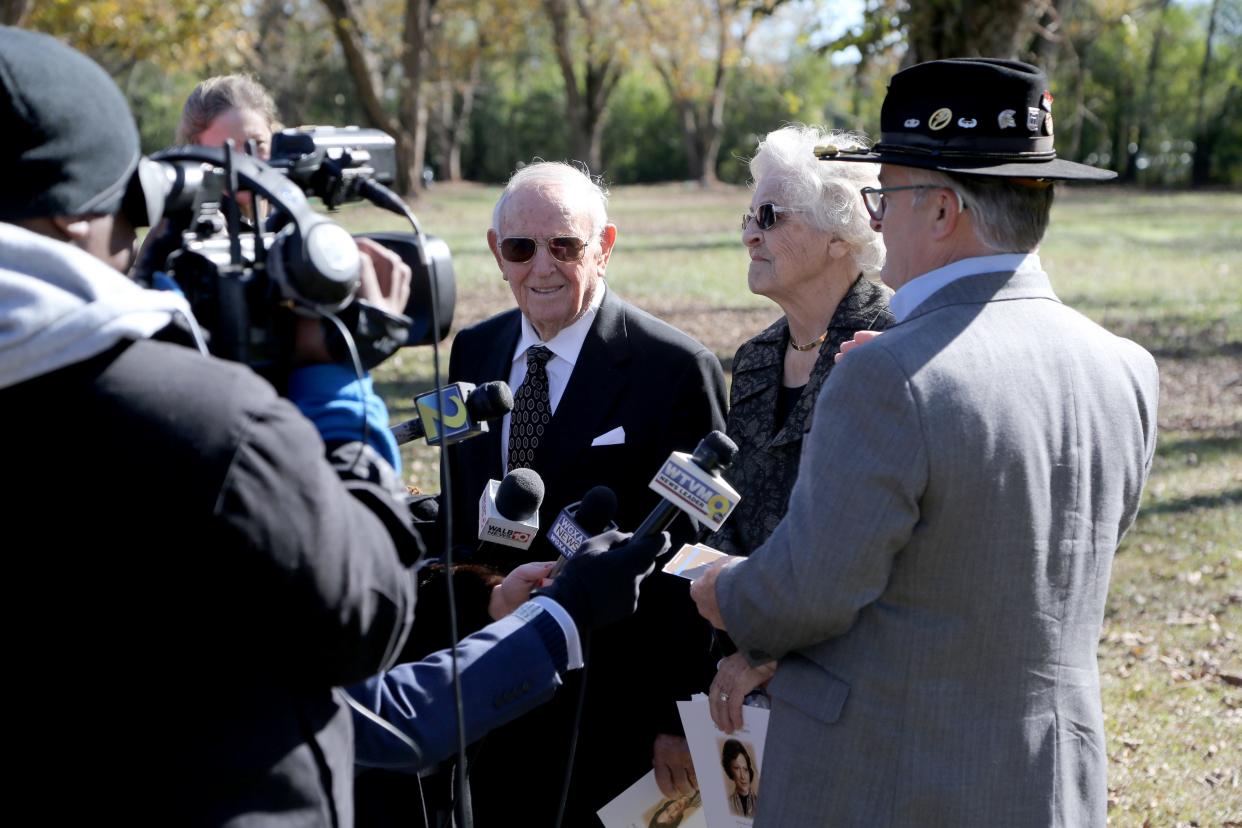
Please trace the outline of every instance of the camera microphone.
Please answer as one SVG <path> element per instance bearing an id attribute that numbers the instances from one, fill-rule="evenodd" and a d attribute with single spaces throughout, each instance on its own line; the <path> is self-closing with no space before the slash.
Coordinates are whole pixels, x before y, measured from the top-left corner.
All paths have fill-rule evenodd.
<path id="1" fill-rule="evenodd" d="M 557 562 L 547 577 L 554 578 L 587 539 L 617 527 L 613 521 L 618 509 L 617 497 L 612 490 L 604 486 L 596 486 L 588 491 L 579 502 L 568 505 L 559 514 L 547 532 L 547 538 L 559 553 Z"/>
<path id="2" fill-rule="evenodd" d="M 529 548 L 539 529 L 539 510 L 545 494 L 544 482 L 534 470 L 527 468 L 517 468 L 507 473 L 502 481 L 489 480 L 479 500 L 479 526 L 478 537 L 480 541 L 512 547 L 524 550 Z"/>
<path id="3" fill-rule="evenodd" d="M 391 430 L 399 445 L 424 437 L 429 445 L 438 445 L 442 438 L 449 445 L 489 431 L 487 421 L 501 418 L 513 409 L 513 395 L 506 382 L 494 381 L 477 386 L 463 382 L 453 383 L 441 388 L 438 395 L 434 389 L 414 397 L 414 402 L 419 416 L 395 426 Z"/>

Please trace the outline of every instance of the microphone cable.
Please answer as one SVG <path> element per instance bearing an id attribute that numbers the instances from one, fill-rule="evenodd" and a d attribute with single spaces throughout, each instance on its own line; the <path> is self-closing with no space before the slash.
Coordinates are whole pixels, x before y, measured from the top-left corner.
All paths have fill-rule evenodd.
<path id="1" fill-rule="evenodd" d="M 427 251 L 426 239 L 416 215 L 396 193 L 373 179 L 364 179 L 359 186 L 359 193 L 374 205 L 403 216 L 409 221 L 416 238 L 422 267 L 428 275 L 431 305 L 433 380 L 437 401 L 443 391 L 439 348 L 438 285 Z M 463 696 L 457 650 L 459 641 L 458 618 L 455 593 L 450 580 L 447 596 L 449 618 L 451 674 L 455 709 L 458 771 L 454 774 L 454 815 L 458 828 L 472 828 L 473 820 L 469 808 L 467 761 Z M 442 559 L 447 571 L 451 572 L 453 567 L 451 479 L 447 451 L 447 440 L 441 439 L 439 447 L 439 463 L 442 509 L 444 515 Z M 443 412 L 437 404 L 434 416 L 437 432 L 443 435 Z"/>
<path id="2" fill-rule="evenodd" d="M 566 810 L 576 756 L 576 750 L 581 719 L 585 701 L 590 655 L 591 630 L 579 631 L 583 660 L 583 665 L 579 673 L 579 691 L 577 696 L 569 742 L 568 757 L 558 807 L 555 828 L 561 828 Z"/>

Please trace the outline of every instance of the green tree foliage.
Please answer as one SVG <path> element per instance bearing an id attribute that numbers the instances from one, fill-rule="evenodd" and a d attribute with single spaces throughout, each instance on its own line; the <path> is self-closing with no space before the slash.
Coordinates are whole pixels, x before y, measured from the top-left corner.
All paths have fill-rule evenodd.
<path id="1" fill-rule="evenodd" d="M 1170 4 L 1162 13 L 1160 5 L 1111 6 L 1080 4 L 1080 18 L 1070 21 L 1063 53 L 1053 84 L 1059 151 L 1070 158 L 1121 170 L 1133 163 L 1133 180 L 1144 185 L 1178 185 L 1189 184 L 1196 139 L 1197 110 L 1211 4 Z M 1242 183 L 1242 166 L 1238 155 L 1242 133 L 1238 112 L 1242 80 L 1242 2 L 1223 0 L 1203 98 L 1205 134 L 1214 149 L 1210 181 L 1228 184 Z M 1160 46 L 1155 62 L 1151 59 L 1158 33 Z"/>
<path id="2" fill-rule="evenodd" d="M 376 125 L 407 133 L 427 129 L 427 160 L 443 178 L 456 169 L 467 179 L 498 181 L 529 159 L 581 157 L 585 146 L 611 181 L 630 183 L 685 178 L 689 168 L 686 100 L 709 104 L 720 43 L 687 23 L 706 24 L 706 15 L 682 14 L 686 25 L 645 27 L 635 12 L 640 0 L 596 0 L 583 4 L 528 0 L 499 4 L 467 0 L 338 0 L 349 9 L 357 53 L 349 60 L 329 9 L 337 0 L 3 0 L 4 19 L 59 36 L 91 55 L 113 74 L 130 99 L 148 152 L 170 143 L 184 97 L 200 78 L 224 72 L 251 71 L 272 91 L 284 122 Z M 729 47 L 722 107 L 700 107 L 720 143 L 714 173 L 723 181 L 745 181 L 745 162 L 760 136 L 786 122 L 804 122 L 876 133 L 885 87 L 893 72 L 918 57 L 1007 50 L 1050 69 L 1060 155 L 1121 170 L 1132 163 L 1134 182 L 1145 187 L 1197 183 L 1242 185 L 1242 0 L 1011 0 L 989 6 L 989 25 L 972 22 L 982 11 L 946 1 L 863 0 L 863 21 L 830 41 L 815 30 L 839 11 L 833 0 L 788 0 L 742 49 Z M 408 77 L 412 61 L 407 11 L 428 8 L 418 95 L 427 105 L 415 112 Z M 709 9 L 708 0 L 643 0 L 648 11 Z M 626 12 L 628 23 L 599 19 L 592 35 L 581 10 Z M 571 110 L 565 69 L 567 57 L 578 88 L 577 116 Z M 680 57 L 683 81 L 670 86 L 667 78 L 670 54 Z M 564 12 L 560 33 L 549 10 Z"/>

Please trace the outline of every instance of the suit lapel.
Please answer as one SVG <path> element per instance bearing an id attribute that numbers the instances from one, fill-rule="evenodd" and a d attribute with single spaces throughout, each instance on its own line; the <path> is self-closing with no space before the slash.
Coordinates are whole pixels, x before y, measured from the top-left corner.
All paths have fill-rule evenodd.
<path id="1" fill-rule="evenodd" d="M 574 462 L 578 452 L 603 431 L 601 424 L 612 411 L 627 382 L 623 367 L 629 356 L 624 307 L 611 290 L 607 290 L 572 372 L 569 382 L 553 416 L 548 432 L 536 451 L 536 467 L 549 475 L 563 464 Z"/>
<path id="2" fill-rule="evenodd" d="M 514 350 L 520 337 L 521 327 L 521 313 L 515 310 L 505 320 L 505 324 L 491 343 L 483 343 L 484 352 L 480 353 L 478 363 L 480 370 L 476 384 L 496 380 L 508 382 Z M 489 430 L 487 434 L 469 441 L 468 444 L 477 444 L 478 453 L 473 456 L 487 472 L 485 479 L 501 479 L 505 473 L 501 461 L 501 422 L 497 420 L 489 424 Z"/>

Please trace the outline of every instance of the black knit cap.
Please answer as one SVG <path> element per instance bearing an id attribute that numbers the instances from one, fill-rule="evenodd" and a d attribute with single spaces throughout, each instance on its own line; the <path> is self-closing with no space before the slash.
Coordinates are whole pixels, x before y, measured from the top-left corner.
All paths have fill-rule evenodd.
<path id="1" fill-rule="evenodd" d="M 1116 177 L 1115 172 L 1056 158 L 1053 142 L 1052 100 L 1044 72 L 1036 66 L 1016 61 L 979 58 L 935 60 L 911 66 L 892 77 L 882 108 L 880 141 L 868 152 L 822 148 L 816 152 L 822 160 L 865 161 L 991 177 L 1105 181 Z"/>
<path id="2" fill-rule="evenodd" d="M 120 212 L 140 160 L 139 136 L 126 100 L 112 79 L 93 61 L 50 36 L 9 27 L 0 27 L 0 168 L 5 169 L 5 181 L 0 187 L 0 222 L 52 216 L 73 217 Z"/>

